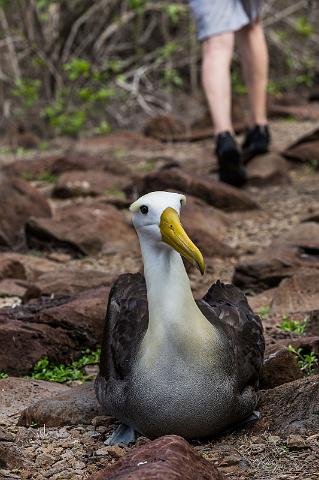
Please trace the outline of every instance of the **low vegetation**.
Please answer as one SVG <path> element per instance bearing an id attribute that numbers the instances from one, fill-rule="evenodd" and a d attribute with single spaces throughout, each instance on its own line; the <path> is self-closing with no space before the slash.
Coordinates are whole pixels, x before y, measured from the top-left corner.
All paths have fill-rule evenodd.
<path id="1" fill-rule="evenodd" d="M 75 136 L 88 133 L 103 134 L 110 132 L 113 126 L 126 127 L 129 118 L 142 111 L 148 115 L 169 111 L 177 92 L 181 91 L 195 93 L 200 87 L 200 63 L 201 47 L 196 38 L 195 25 L 187 2 L 180 0 L 171 1 L 167 0 L 101 0 L 97 2 L 86 0 L 35 0 L 31 2 L 24 0 L 0 0 L 0 56 L 1 60 L 0 83 L 0 104 L 3 109 L 2 116 L 10 121 L 14 119 L 31 126 L 43 134 Z M 310 10 L 308 0 L 301 1 L 293 5 L 287 0 L 280 2 L 269 2 L 264 9 L 264 22 L 270 47 L 271 71 L 270 93 L 279 96 L 288 89 L 313 86 L 315 82 L 316 60 L 319 52 L 316 28 L 318 21 L 316 9 Z M 237 59 L 233 71 L 233 88 L 237 95 L 246 94 Z"/>
<path id="2" fill-rule="evenodd" d="M 282 316 L 282 321 L 278 326 L 281 330 L 294 333 L 300 335 L 304 333 L 308 323 L 307 319 L 299 320 L 293 320 L 287 315 Z"/>
<path id="3" fill-rule="evenodd" d="M 318 358 L 316 354 L 312 351 L 310 351 L 305 348 L 299 348 L 295 349 L 293 346 L 289 345 L 288 350 L 293 353 L 297 356 L 298 364 L 301 370 L 307 375 L 312 375 L 315 373 L 318 366 Z"/>
<path id="4" fill-rule="evenodd" d="M 29 181 L 37 181 L 45 183 L 50 183 L 54 184 L 57 182 L 58 178 L 57 176 L 48 171 L 44 170 L 44 171 L 35 176 L 30 172 L 26 171 L 21 172 L 21 176 L 24 180 Z"/>
<path id="5" fill-rule="evenodd" d="M 52 364 L 46 357 L 38 361 L 34 367 L 33 371 L 30 378 L 43 380 L 60 383 L 64 383 L 70 381 L 76 381 L 84 382 L 92 379 L 93 377 L 85 373 L 84 367 L 90 365 L 98 364 L 100 356 L 100 349 L 93 351 L 88 349 L 83 352 L 82 357 L 68 365 L 61 364 L 57 365 Z"/>
<path id="6" fill-rule="evenodd" d="M 260 308 L 258 312 L 259 316 L 263 319 L 264 319 L 268 317 L 270 311 L 270 307 L 268 306 L 264 306 Z"/>

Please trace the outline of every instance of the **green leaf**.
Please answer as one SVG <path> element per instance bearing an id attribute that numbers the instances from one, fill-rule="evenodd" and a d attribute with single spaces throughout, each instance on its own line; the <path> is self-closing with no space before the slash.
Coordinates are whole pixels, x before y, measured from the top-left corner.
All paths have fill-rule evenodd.
<path id="1" fill-rule="evenodd" d="M 309 352 L 304 348 L 300 348 L 296 349 L 293 346 L 289 345 L 287 350 L 293 353 L 297 356 L 297 358 L 298 364 L 301 370 L 307 375 L 311 375 L 315 373 L 316 368 L 318 365 L 318 359 L 316 355 L 313 351 Z"/>
<path id="2" fill-rule="evenodd" d="M 87 375 L 85 375 L 83 368 L 88 365 L 98 364 L 100 356 L 100 349 L 93 351 L 86 349 L 83 353 L 79 360 L 73 362 L 69 365 L 62 365 L 64 364 L 57 365 L 51 364 L 47 358 L 40 359 L 34 366 L 31 378 L 49 381 L 53 382 L 62 383 L 73 380 L 78 380 L 82 382 L 92 379 Z"/>
<path id="3" fill-rule="evenodd" d="M 22 99 L 25 107 L 28 108 L 32 107 L 39 99 L 39 95 L 41 86 L 41 81 L 25 78 L 24 79 L 20 79 L 16 81 L 15 87 L 11 91 L 11 96 L 18 97 Z"/>
<path id="4" fill-rule="evenodd" d="M 265 307 L 260 307 L 259 312 L 258 312 L 260 316 L 260 317 L 265 318 L 267 317 L 270 311 L 270 306 L 263 306 Z"/>
<path id="5" fill-rule="evenodd" d="M 185 5 L 183 5 L 175 3 L 171 3 L 165 7 L 165 11 L 173 23 L 176 24 L 179 22 L 181 15 L 185 14 L 186 10 Z"/>
<path id="6" fill-rule="evenodd" d="M 85 78 L 89 78 L 90 74 L 91 66 L 90 62 L 84 59 L 78 58 L 73 58 L 70 62 L 63 64 L 63 68 L 67 74 L 69 80 L 74 81 L 81 77 Z"/>
<path id="7" fill-rule="evenodd" d="M 308 323 L 307 319 L 299 320 L 291 320 L 288 315 L 284 315 L 282 318 L 282 322 L 277 327 L 284 331 L 288 331 L 299 335 L 303 334 Z"/>
<path id="8" fill-rule="evenodd" d="M 312 25 L 306 17 L 302 16 L 298 18 L 297 19 L 295 23 L 296 30 L 297 32 L 305 37 L 309 37 L 313 35 L 315 32 L 314 26 Z"/>
<path id="9" fill-rule="evenodd" d="M 111 127 L 107 121 L 104 120 L 100 122 L 99 126 L 95 129 L 95 133 L 99 135 L 100 134 L 107 134 L 111 132 Z"/>
<path id="10" fill-rule="evenodd" d="M 133 10 L 140 10 L 144 7 L 147 2 L 147 0 L 128 0 L 128 7 Z"/>

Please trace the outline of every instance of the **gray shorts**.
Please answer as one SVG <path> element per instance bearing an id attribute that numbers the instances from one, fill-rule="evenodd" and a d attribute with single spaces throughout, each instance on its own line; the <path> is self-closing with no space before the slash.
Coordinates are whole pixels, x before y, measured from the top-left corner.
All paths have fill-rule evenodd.
<path id="1" fill-rule="evenodd" d="M 262 0 L 190 0 L 190 4 L 197 24 L 198 36 L 199 40 L 204 40 L 209 37 L 227 32 L 234 32 L 241 29 L 241 28 L 254 22 L 260 14 Z"/>

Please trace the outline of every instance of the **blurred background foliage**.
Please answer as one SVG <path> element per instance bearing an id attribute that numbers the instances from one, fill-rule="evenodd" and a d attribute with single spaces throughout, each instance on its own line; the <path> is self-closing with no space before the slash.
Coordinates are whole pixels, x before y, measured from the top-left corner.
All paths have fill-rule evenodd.
<path id="1" fill-rule="evenodd" d="M 36 129 L 42 136 L 55 135 L 73 135 L 92 133 L 106 133 L 115 127 L 127 127 L 139 113 L 150 115 L 171 111 L 178 95 L 196 95 L 200 88 L 200 46 L 196 39 L 196 32 L 187 1 L 143 0 L 0 0 L 0 75 L 1 129 L 5 130 L 10 124 L 19 121 Z M 319 17 L 317 1 L 267 0 L 264 9 L 264 20 L 270 49 L 271 69 L 270 94 L 279 96 L 284 92 L 312 87 L 318 80 L 319 35 L 318 31 Z M 233 83 L 236 94 L 245 94 L 237 59 L 234 64 Z"/>

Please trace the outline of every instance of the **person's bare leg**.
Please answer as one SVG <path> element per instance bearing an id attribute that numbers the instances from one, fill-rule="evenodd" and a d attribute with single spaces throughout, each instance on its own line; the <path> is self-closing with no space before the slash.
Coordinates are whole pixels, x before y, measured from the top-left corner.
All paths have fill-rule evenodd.
<path id="1" fill-rule="evenodd" d="M 212 118 L 216 137 L 216 145 L 215 152 L 217 156 L 218 164 L 219 179 L 224 182 L 236 186 L 241 186 L 246 180 L 246 174 L 242 166 L 239 147 L 233 135 L 233 130 L 231 116 L 231 77 L 230 70 L 234 46 L 234 32 L 229 32 L 211 37 L 203 42 L 202 79 Z"/>
<path id="2" fill-rule="evenodd" d="M 233 132 L 231 117 L 231 80 L 230 69 L 234 46 L 234 33 L 230 32 L 213 36 L 204 41 L 202 47 L 203 58 L 202 63 L 202 82 L 209 106 L 214 126 L 215 134 L 217 135 L 222 132 L 228 131 Z"/>
<path id="3" fill-rule="evenodd" d="M 256 125 L 267 125 L 267 111 L 266 107 L 267 99 L 268 67 L 268 51 L 263 29 L 259 20 L 254 23 L 239 30 L 236 34 L 236 39 L 238 43 L 246 86 L 247 85 L 250 108 L 250 120 L 251 126 Z"/>

